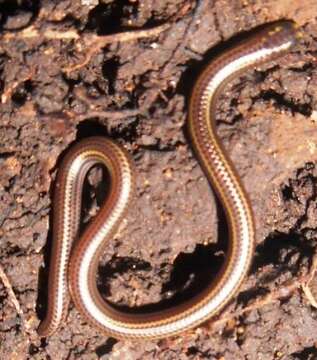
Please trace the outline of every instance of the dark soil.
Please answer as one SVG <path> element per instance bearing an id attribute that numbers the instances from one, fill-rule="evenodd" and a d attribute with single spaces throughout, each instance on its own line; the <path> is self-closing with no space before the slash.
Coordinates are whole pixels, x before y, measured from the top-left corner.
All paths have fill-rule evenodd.
<path id="1" fill-rule="evenodd" d="M 317 199 L 317 62 L 317 5 L 315 1 L 263 0 L 259 1 L 237 0 L 200 1 L 180 0 L 59 0 L 0 0 L 0 263 L 3 270 L 0 277 L 0 359 L 215 359 L 219 360 L 244 359 L 317 359 L 317 285 L 314 275 L 316 269 Z M 294 19 L 304 34 L 299 44 L 286 56 L 248 72 L 228 87 L 218 103 L 219 134 L 233 161 L 250 197 L 257 228 L 256 245 L 253 266 L 239 294 L 218 318 L 180 336 L 160 341 L 121 341 L 101 335 L 88 325 L 72 305 L 66 322 L 55 335 L 45 340 L 38 339 L 36 329 L 46 310 L 46 289 L 51 220 L 52 190 L 61 154 L 76 140 L 96 134 L 112 137 L 126 147 L 135 160 L 137 193 L 131 210 L 101 260 L 99 282 L 107 299 L 119 304 L 133 306 L 156 303 L 172 298 L 176 301 L 203 286 L 209 274 L 216 272 L 223 258 L 224 245 L 218 235 L 224 228 L 220 209 L 216 206 L 213 194 L 193 153 L 190 142 L 184 130 L 187 116 L 187 103 L 193 83 L 203 67 L 215 54 L 225 50 L 229 39 L 278 19 Z M 98 173 L 92 173 L 85 209 L 86 221 L 95 212 L 98 195 Z"/>

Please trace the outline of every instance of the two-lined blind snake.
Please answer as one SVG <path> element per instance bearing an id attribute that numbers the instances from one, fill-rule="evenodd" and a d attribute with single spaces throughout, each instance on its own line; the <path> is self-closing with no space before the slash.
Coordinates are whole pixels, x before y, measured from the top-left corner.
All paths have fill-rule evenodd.
<path id="1" fill-rule="evenodd" d="M 63 159 L 58 172 L 54 197 L 53 234 L 48 290 L 49 292 L 47 313 L 38 330 L 40 336 L 47 336 L 55 332 L 65 317 L 69 301 L 68 286 L 74 304 L 85 319 L 106 334 L 119 338 L 160 338 L 174 335 L 200 324 L 220 311 L 235 295 L 249 268 L 254 248 L 254 229 L 252 212 L 244 189 L 216 134 L 215 123 L 215 105 L 220 91 L 231 79 L 250 67 L 269 60 L 282 54 L 293 46 L 299 36 L 294 23 L 290 21 L 280 21 L 267 27 L 211 61 L 199 77 L 195 85 L 190 99 L 188 127 L 195 152 L 210 184 L 217 194 L 225 210 L 229 229 L 229 249 L 222 269 L 214 281 L 198 295 L 184 303 L 165 310 L 144 314 L 119 311 L 103 300 L 97 289 L 96 280 L 98 260 L 108 242 L 113 236 L 128 207 L 133 191 L 133 169 L 127 153 L 112 141 L 101 137 L 92 137 L 81 141 L 71 148 Z M 99 212 L 73 246 L 73 240 L 78 237 L 81 209 L 81 195 L 85 176 L 94 164 L 103 164 L 107 169 L 111 177 L 109 195 Z"/>

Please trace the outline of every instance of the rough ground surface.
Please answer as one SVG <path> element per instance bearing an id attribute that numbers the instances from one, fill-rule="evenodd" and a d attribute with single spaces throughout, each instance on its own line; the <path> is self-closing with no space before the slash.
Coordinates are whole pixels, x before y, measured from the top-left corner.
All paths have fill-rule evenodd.
<path id="1" fill-rule="evenodd" d="M 317 312 L 315 308 L 317 292 L 315 249 L 317 232 L 317 124 L 317 37 L 317 1 L 179 0 L 116 0 L 59 0 L 0 0 L 0 322 L 0 359 L 7 359 L 270 359 L 317 359 Z M 137 189 L 136 199 L 118 234 L 109 245 L 100 264 L 100 280 L 105 297 L 114 302 L 134 306 L 159 302 L 203 285 L 207 274 L 214 272 L 221 262 L 221 244 L 216 246 L 218 217 L 213 195 L 194 156 L 184 130 L 187 113 L 187 101 L 196 76 L 213 54 L 224 50 L 228 39 L 258 26 L 282 18 L 296 20 L 305 34 L 297 47 L 283 58 L 250 71 L 230 85 L 220 100 L 218 109 L 219 133 L 240 175 L 250 197 L 257 227 L 256 248 L 253 266 L 238 296 L 219 317 L 199 328 L 169 340 L 130 342 L 105 337 L 86 324 L 72 305 L 66 323 L 54 336 L 42 341 L 37 338 L 36 329 L 45 311 L 45 298 L 49 247 L 45 243 L 50 239 L 51 193 L 60 155 L 74 141 L 92 134 L 103 134 L 114 138 L 126 147 L 135 160 Z M 98 174 L 91 173 L 89 194 L 85 206 L 86 219 L 96 210 L 95 202 Z"/>

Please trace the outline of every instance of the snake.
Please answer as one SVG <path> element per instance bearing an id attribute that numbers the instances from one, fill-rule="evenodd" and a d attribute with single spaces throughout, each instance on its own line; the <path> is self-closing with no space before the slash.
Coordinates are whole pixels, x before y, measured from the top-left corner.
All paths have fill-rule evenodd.
<path id="1" fill-rule="evenodd" d="M 208 63 L 195 82 L 189 101 L 187 126 L 193 149 L 208 181 L 224 209 L 229 230 L 228 239 L 228 247 L 222 267 L 213 280 L 195 296 L 169 308 L 150 312 L 136 312 L 124 310 L 103 299 L 97 287 L 98 262 L 109 241 L 115 236 L 117 230 L 131 203 L 135 189 L 135 175 L 134 166 L 126 150 L 109 138 L 100 136 L 88 137 L 71 146 L 61 161 L 56 178 L 53 200 L 53 233 L 48 282 L 48 297 L 47 312 L 38 329 L 39 336 L 44 337 L 51 336 L 66 319 L 70 298 L 84 319 L 102 333 L 116 338 L 131 339 L 156 339 L 177 335 L 186 330 L 196 327 L 219 313 L 235 296 L 246 276 L 253 258 L 255 238 L 254 218 L 249 199 L 242 183 L 216 132 L 216 110 L 217 100 L 226 84 L 248 69 L 282 56 L 292 48 L 301 36 L 295 21 L 281 20 L 265 26 L 217 56 Z M 109 174 L 109 192 L 99 211 L 82 233 L 79 232 L 84 181 L 90 169 L 97 164 L 104 166 Z"/>

